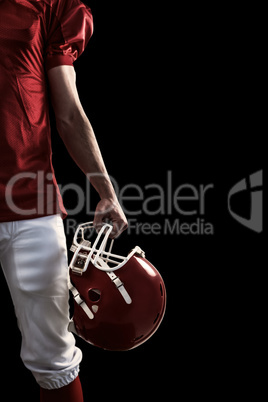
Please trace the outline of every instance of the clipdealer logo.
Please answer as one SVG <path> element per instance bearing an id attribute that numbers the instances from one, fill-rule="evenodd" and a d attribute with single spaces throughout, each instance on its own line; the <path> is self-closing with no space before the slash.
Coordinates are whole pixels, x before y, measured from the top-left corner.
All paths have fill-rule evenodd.
<path id="1" fill-rule="evenodd" d="M 215 184 L 194 184 L 186 183 L 175 186 L 175 182 L 172 171 L 167 171 L 164 184 L 152 183 L 143 186 L 133 183 L 129 183 L 121 187 L 111 175 L 110 177 L 119 201 L 128 219 L 129 224 L 128 233 L 148 235 L 214 235 L 215 229 L 214 222 L 210 222 L 208 218 L 212 211 L 220 217 L 223 211 L 218 210 L 214 194 Z M 36 173 L 30 172 L 23 172 L 11 178 L 6 188 L 6 202 L 11 210 L 26 217 L 30 214 L 36 213 L 41 214 L 50 214 L 54 212 L 50 210 L 56 191 L 52 176 L 40 171 Z M 259 233 L 263 232 L 263 171 L 259 170 L 238 182 L 226 193 L 220 196 L 226 198 L 228 210 L 232 218 L 249 230 Z M 84 187 L 74 183 L 69 183 L 64 186 L 58 185 L 64 199 L 68 198 L 74 201 L 73 209 L 67 209 L 68 217 L 65 222 L 66 234 L 72 234 L 77 226 L 77 216 L 81 213 L 94 216 L 96 203 L 92 202 L 90 179 L 101 174 L 93 173 L 88 175 Z M 13 196 L 15 187 L 21 180 L 30 182 L 35 181 L 38 189 L 38 193 L 35 209 L 22 209 L 16 204 L 16 200 Z M 242 196 L 243 204 L 241 208 L 234 208 L 233 201 L 238 195 Z M 249 203 L 250 218 L 244 217 L 242 213 L 244 205 Z"/>

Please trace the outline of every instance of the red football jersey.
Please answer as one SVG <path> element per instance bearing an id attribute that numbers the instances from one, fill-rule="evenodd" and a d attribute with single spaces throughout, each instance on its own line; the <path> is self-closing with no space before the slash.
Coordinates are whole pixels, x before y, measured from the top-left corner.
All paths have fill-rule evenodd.
<path id="1" fill-rule="evenodd" d="M 93 24 L 91 10 L 79 0 L 0 0 L 0 221 L 12 221 L 49 215 L 59 212 L 66 215 L 55 177 L 52 165 L 51 136 L 49 118 L 49 108 L 46 71 L 59 65 L 71 65 L 84 50 L 92 34 Z"/>

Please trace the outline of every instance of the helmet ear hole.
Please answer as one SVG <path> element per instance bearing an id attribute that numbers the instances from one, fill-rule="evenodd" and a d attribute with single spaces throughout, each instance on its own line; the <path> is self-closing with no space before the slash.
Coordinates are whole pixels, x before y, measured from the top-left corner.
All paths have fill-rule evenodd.
<path id="1" fill-rule="evenodd" d="M 98 302 L 100 299 L 101 295 L 101 291 L 98 289 L 90 289 L 88 293 L 88 294 L 90 301 L 94 302 Z"/>

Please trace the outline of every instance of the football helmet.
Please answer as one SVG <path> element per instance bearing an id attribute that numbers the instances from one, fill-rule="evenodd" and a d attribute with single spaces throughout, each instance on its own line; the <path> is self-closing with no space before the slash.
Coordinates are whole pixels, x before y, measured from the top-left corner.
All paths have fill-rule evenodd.
<path id="1" fill-rule="evenodd" d="M 164 282 L 157 269 L 145 258 L 145 254 L 138 245 L 125 257 L 112 253 L 113 239 L 107 252 L 107 245 L 112 228 L 110 224 L 104 224 L 92 245 L 88 238 L 87 232 L 89 228 L 92 235 L 93 221 L 78 226 L 73 241 L 71 249 L 74 253 L 69 269 L 70 274 L 69 283 L 69 288 L 73 295 L 74 301 L 74 314 L 68 329 L 75 333 L 89 343 L 104 349 L 118 351 L 129 350 L 140 345 L 149 339 L 158 328 L 164 316 L 166 305 L 166 291 Z"/>

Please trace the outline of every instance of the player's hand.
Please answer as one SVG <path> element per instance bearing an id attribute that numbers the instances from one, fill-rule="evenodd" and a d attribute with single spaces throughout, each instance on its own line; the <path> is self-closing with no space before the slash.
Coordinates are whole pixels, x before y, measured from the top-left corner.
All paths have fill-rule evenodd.
<path id="1" fill-rule="evenodd" d="M 103 198 L 97 205 L 96 209 L 93 223 L 95 228 L 97 232 L 100 230 L 104 223 L 109 223 L 114 227 L 110 235 L 111 239 L 117 238 L 123 231 L 127 229 L 128 225 L 126 217 L 118 201 L 114 199 Z"/>

